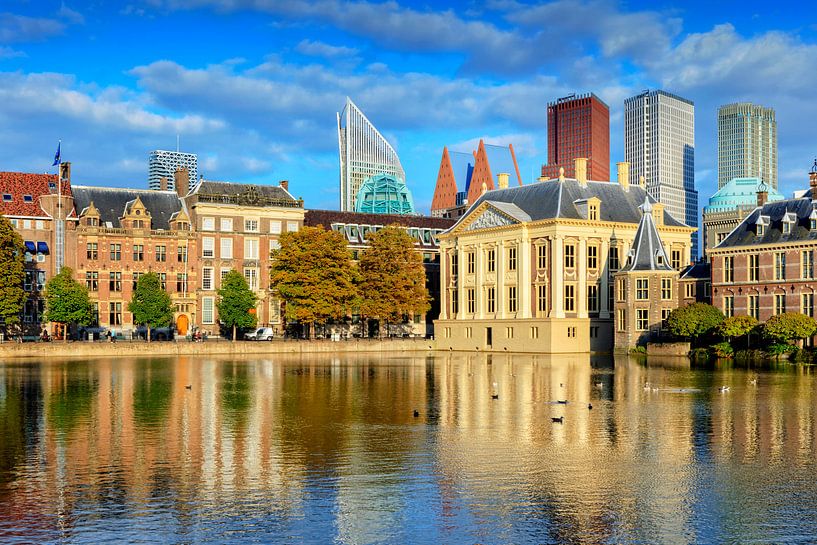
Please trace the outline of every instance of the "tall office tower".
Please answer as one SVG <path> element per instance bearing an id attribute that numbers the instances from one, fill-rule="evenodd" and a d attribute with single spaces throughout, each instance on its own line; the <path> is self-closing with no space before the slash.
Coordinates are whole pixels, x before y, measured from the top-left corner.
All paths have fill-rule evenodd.
<path id="1" fill-rule="evenodd" d="M 565 176 L 574 178 L 574 158 L 587 158 L 587 179 L 599 181 L 609 181 L 610 171 L 609 134 L 609 107 L 593 93 L 577 96 L 573 95 L 561 98 L 548 104 L 548 164 L 542 166 L 541 173 L 543 178 L 550 179 L 558 177 L 560 167 L 565 168 Z"/>
<path id="2" fill-rule="evenodd" d="M 152 190 L 175 190 L 174 175 L 178 168 L 187 168 L 190 182 L 190 187 L 187 189 L 192 189 L 198 182 L 197 154 L 174 151 L 155 150 L 150 152 L 149 157 L 149 168 L 148 187 Z M 162 178 L 165 178 L 167 186 L 162 186 Z"/>
<path id="3" fill-rule="evenodd" d="M 718 111 L 718 185 L 719 189 L 735 178 L 759 178 L 774 189 L 778 187 L 777 142 L 777 128 L 774 109 L 749 103 L 737 103 L 721 106 Z"/>
<path id="4" fill-rule="evenodd" d="M 625 99 L 625 161 L 630 163 L 631 179 L 639 180 L 642 175 L 645 179 L 647 192 L 654 198 L 665 205 L 665 209 L 675 218 L 692 227 L 698 227 L 698 195 L 695 189 L 694 170 L 694 102 L 661 90 L 653 90 Z M 698 258 L 698 232 L 693 235 L 692 258 Z"/>
<path id="5" fill-rule="evenodd" d="M 345 106 L 341 112 L 337 114 L 340 168 L 340 211 L 355 211 L 355 203 L 356 197 L 364 181 L 374 176 L 384 174 L 390 175 L 405 183 L 405 173 L 396 152 L 386 140 L 351 100 L 347 97 Z"/>

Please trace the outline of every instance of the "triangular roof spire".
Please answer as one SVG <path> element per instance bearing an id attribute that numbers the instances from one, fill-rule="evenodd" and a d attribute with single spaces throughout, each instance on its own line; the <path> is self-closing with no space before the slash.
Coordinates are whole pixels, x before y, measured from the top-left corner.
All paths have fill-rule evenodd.
<path id="1" fill-rule="evenodd" d="M 667 254 L 665 250 L 656 226 L 652 213 L 653 208 L 648 196 L 645 196 L 645 201 L 639 208 L 642 214 L 626 265 L 621 270 L 622 272 L 635 271 L 672 271 Z"/>

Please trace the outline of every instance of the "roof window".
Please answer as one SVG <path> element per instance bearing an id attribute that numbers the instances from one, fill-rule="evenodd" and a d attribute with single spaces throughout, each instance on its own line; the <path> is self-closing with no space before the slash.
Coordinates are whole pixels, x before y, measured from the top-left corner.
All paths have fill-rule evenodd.
<path id="1" fill-rule="evenodd" d="M 23 198 L 25 203 L 33 203 L 33 196 L 29 194 L 27 194 L 23 196 Z"/>
<path id="2" fill-rule="evenodd" d="M 5 202 L 12 202 L 13 200 L 12 194 L 4 193 L 2 197 L 4 203 Z"/>

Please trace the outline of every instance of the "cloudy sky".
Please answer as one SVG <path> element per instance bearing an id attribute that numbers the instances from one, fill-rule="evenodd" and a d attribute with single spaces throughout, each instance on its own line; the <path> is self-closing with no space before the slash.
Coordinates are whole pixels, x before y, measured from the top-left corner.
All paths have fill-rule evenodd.
<path id="1" fill-rule="evenodd" d="M 546 102 L 573 92 L 595 92 L 611 107 L 611 162 L 623 159 L 623 99 L 647 88 L 663 88 L 696 102 L 696 181 L 703 203 L 716 187 L 716 110 L 723 103 L 749 100 L 777 109 L 781 190 L 786 194 L 807 184 L 807 173 L 817 152 L 817 31 L 808 2 L 662 2 L 579 0 L 533 3 L 502 0 L 456 4 L 326 0 L 132 0 L 128 3 L 97 0 L 1 0 L 0 5 L 0 170 L 48 172 L 58 139 L 63 141 L 63 159 L 72 162 L 74 183 L 146 188 L 148 151 L 174 148 L 179 134 L 182 150 L 199 154 L 200 172 L 210 179 L 272 183 L 289 178 L 291 190 L 311 208 L 338 208 L 337 112 L 348 95 L 391 142 L 401 157 L 418 209 L 428 212 L 443 146 L 466 151 L 476 139 L 515 145 L 524 181 L 532 181 L 546 158 Z"/>

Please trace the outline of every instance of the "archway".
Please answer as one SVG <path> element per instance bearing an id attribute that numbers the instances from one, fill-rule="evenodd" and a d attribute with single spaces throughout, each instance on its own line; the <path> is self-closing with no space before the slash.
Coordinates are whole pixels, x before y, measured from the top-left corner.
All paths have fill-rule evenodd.
<path id="1" fill-rule="evenodd" d="M 182 314 L 178 316 L 176 325 L 177 329 L 177 334 L 183 336 L 187 334 L 189 325 L 189 320 L 186 314 Z"/>

